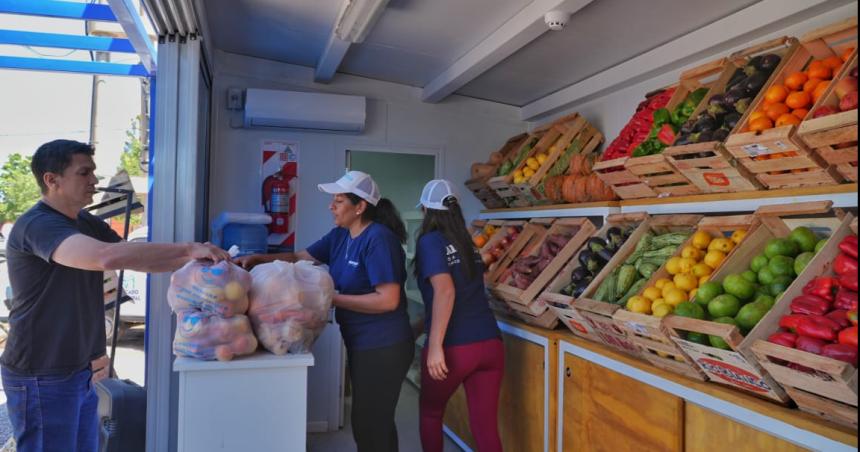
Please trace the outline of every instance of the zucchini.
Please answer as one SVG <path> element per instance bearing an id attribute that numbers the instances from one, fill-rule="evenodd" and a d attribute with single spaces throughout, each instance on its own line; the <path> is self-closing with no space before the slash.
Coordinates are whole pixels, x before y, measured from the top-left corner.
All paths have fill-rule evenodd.
<path id="1" fill-rule="evenodd" d="M 651 245 L 651 249 L 657 249 L 672 246 L 677 247 L 686 241 L 690 234 L 686 232 L 674 232 L 672 233 L 663 234 L 653 238 Z"/>
<path id="2" fill-rule="evenodd" d="M 616 304 L 625 305 L 629 298 L 635 295 L 645 288 L 648 281 L 646 277 L 635 282 L 622 297 L 618 300 Z"/>
<path id="3" fill-rule="evenodd" d="M 646 232 L 640 239 L 637 243 L 633 252 L 630 254 L 624 264 L 633 264 L 643 253 L 651 248 L 651 243 L 654 236 L 650 232 Z"/>
<path id="4" fill-rule="evenodd" d="M 659 269 L 659 266 L 649 262 L 642 261 L 640 262 L 644 262 L 638 269 L 639 273 L 643 278 L 648 279 Z"/>
<path id="5" fill-rule="evenodd" d="M 618 295 L 625 294 L 636 281 L 639 277 L 639 273 L 634 265 L 625 264 L 620 267 L 616 283 L 616 291 Z"/>
<path id="6" fill-rule="evenodd" d="M 614 288 L 615 283 L 613 279 L 613 274 L 610 274 L 600 285 L 592 297 L 594 300 L 604 302 L 608 301 L 609 290 L 611 285 Z"/>
<path id="7" fill-rule="evenodd" d="M 644 259 L 661 259 L 666 260 L 674 254 L 678 247 L 677 245 L 671 245 L 660 248 L 644 252 L 641 257 Z"/>

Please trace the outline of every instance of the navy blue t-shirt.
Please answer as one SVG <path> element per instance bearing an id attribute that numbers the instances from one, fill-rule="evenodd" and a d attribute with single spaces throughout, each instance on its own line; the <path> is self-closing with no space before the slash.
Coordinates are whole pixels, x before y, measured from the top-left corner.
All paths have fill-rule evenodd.
<path id="1" fill-rule="evenodd" d="M 471 279 L 467 279 L 461 255 L 454 245 L 439 231 L 433 231 L 420 236 L 417 243 L 417 249 L 419 277 L 417 281 L 425 306 L 425 330 L 429 334 L 432 320 L 433 298 L 434 292 L 429 278 L 438 274 L 447 273 L 451 275 L 456 290 L 453 309 L 443 344 L 446 346 L 466 344 L 499 337 L 500 333 L 497 323 L 489 307 L 482 276 L 483 264 L 479 254 L 475 252 L 475 274 Z"/>
<path id="2" fill-rule="evenodd" d="M 14 372 L 29 375 L 67 374 L 82 370 L 94 359 L 105 354 L 106 346 L 104 322 L 104 273 L 67 267 L 53 261 L 52 256 L 57 247 L 67 238 L 76 234 L 84 234 L 104 242 L 117 242 L 122 239 L 103 221 L 82 210 L 74 220 L 40 201 L 16 221 L 7 242 L 7 253 L 9 276 L 13 294 L 10 313 L 10 332 L 0 363 Z"/>
<path id="3" fill-rule="evenodd" d="M 364 350 L 388 346 L 414 339 L 406 309 L 405 282 L 406 276 L 404 251 L 397 238 L 389 228 L 377 223 L 372 223 L 355 238 L 351 238 L 348 229 L 336 227 L 319 240 L 307 248 L 307 252 L 317 260 L 328 265 L 336 289 L 340 294 L 353 295 L 362 295 L 374 292 L 376 286 L 385 283 L 396 283 L 401 285 L 400 302 L 394 311 L 378 314 L 369 314 L 336 307 L 336 315 L 346 347 L 355 350 Z"/>

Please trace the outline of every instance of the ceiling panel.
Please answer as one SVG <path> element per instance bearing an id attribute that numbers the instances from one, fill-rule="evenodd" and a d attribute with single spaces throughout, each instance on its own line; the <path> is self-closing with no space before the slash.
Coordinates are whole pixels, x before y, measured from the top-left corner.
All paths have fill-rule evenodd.
<path id="1" fill-rule="evenodd" d="M 753 4 L 759 0 L 654 0 L 642 1 L 620 0 L 595 0 L 573 16 L 563 31 L 546 33 L 462 88 L 456 93 L 517 106 L 522 106 L 580 81 Z"/>

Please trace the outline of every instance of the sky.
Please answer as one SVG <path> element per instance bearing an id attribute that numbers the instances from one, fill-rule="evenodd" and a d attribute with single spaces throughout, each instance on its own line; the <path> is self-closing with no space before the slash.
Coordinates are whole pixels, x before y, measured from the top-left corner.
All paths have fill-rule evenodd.
<path id="1" fill-rule="evenodd" d="M 89 140 L 89 132 L 92 76 L 88 75 L 12 70 L 0 69 L 0 166 L 13 154 L 31 155 L 39 145 L 57 138 L 66 138 L 85 142 Z M 116 173 L 126 136 L 125 131 L 129 129 L 134 118 L 140 114 L 140 81 L 133 77 L 101 77 L 97 123 L 96 154 L 97 174 L 109 177 Z M 84 21 L 0 14 L 0 29 L 82 35 L 84 31 Z M 0 55 L 39 58 L 50 56 L 57 58 L 90 61 L 90 52 L 48 48 L 28 48 L 20 46 L 0 45 Z M 113 62 L 135 64 L 140 61 L 136 54 L 114 54 L 110 55 Z"/>

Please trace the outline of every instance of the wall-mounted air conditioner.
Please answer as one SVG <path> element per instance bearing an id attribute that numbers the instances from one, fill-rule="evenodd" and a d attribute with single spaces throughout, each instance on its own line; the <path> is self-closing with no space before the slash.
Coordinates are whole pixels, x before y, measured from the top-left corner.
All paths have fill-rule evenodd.
<path id="1" fill-rule="evenodd" d="M 248 88 L 246 92 L 244 111 L 244 127 L 270 127 L 352 132 L 360 132 L 364 130 L 366 115 L 366 98 L 361 96 L 342 95 L 274 90 L 256 89 Z"/>

